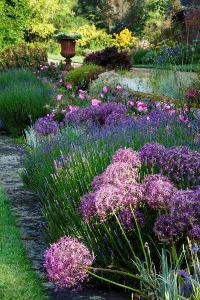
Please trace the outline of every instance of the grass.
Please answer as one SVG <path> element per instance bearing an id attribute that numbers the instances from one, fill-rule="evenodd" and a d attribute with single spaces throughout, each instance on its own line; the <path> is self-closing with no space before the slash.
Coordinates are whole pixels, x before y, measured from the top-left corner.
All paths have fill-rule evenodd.
<path id="1" fill-rule="evenodd" d="M 135 65 L 134 63 L 133 68 L 144 68 L 155 69 L 174 70 L 188 72 L 196 72 L 198 70 L 199 66 L 199 64 L 195 64 L 181 65 L 169 65 L 171 64 L 163 65 L 152 64 L 146 65 Z"/>
<path id="2" fill-rule="evenodd" d="M 2 191 L 0 189 L 0 271 L 0 299 L 5 300 L 40 300 L 47 299 L 44 294 L 43 289 L 35 275 L 32 271 L 24 250 L 23 245 L 20 239 L 20 235 L 18 230 L 16 227 L 15 220 L 11 212 L 10 207 L 8 201 Z"/>
<path id="3" fill-rule="evenodd" d="M 48 59 L 53 60 L 55 60 L 60 61 L 60 60 L 64 61 L 66 59 L 59 54 L 54 54 L 48 53 Z M 76 55 L 76 56 L 72 58 L 72 62 L 77 63 L 83 63 L 84 57 L 85 56 L 80 56 Z"/>

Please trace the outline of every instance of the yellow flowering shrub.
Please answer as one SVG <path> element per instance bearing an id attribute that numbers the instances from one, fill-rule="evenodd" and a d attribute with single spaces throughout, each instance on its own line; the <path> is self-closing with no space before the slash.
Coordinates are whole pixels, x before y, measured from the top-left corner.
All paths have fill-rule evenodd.
<path id="1" fill-rule="evenodd" d="M 133 34 L 129 29 L 125 28 L 118 34 L 114 34 L 115 38 L 114 44 L 120 49 L 124 49 L 131 48 L 133 47 L 136 41 L 136 39 L 133 35 Z"/>
<path id="2" fill-rule="evenodd" d="M 77 46 L 78 46 L 85 49 L 92 49 L 90 50 L 97 49 L 101 49 L 113 45 L 114 40 L 113 39 L 112 35 L 106 33 L 106 31 L 102 29 L 97 29 L 95 25 L 90 25 L 86 24 L 88 25 L 84 25 L 78 28 L 72 28 L 70 31 L 73 33 L 80 33 L 82 37 L 82 38 L 77 41 Z"/>

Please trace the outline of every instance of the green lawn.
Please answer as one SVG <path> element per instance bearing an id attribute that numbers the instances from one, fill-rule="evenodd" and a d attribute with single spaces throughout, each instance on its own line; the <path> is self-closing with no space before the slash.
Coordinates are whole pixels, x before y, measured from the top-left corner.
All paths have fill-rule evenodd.
<path id="1" fill-rule="evenodd" d="M 48 59 L 54 60 L 56 61 L 64 60 L 66 59 L 59 54 L 54 54 L 48 53 Z M 84 57 L 85 56 L 76 56 L 72 58 L 72 61 L 76 63 L 83 63 Z"/>
<path id="2" fill-rule="evenodd" d="M 25 253 L 18 229 L 16 227 L 15 220 L 11 212 L 10 207 L 8 201 L 0 189 L 0 299 L 5 300 L 42 300 L 47 299 L 44 295 L 44 291 L 35 275 L 33 271 L 31 271 L 31 267 Z"/>

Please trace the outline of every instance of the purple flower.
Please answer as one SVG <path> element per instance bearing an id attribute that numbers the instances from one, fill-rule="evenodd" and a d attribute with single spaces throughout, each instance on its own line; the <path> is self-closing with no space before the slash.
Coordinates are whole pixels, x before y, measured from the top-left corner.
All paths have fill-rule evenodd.
<path id="1" fill-rule="evenodd" d="M 133 207 L 137 206 L 142 196 L 141 186 L 137 184 L 133 185 L 132 186 L 132 190 L 127 191 L 127 190 L 111 185 L 107 185 L 103 186 L 96 192 L 95 201 L 95 202 L 97 213 L 101 221 L 104 221 L 107 217 L 107 216 L 132 205 L 133 205 Z"/>
<path id="2" fill-rule="evenodd" d="M 192 222 L 200 218 L 200 191 L 199 189 L 195 190 L 191 190 L 187 189 L 188 190 L 178 190 L 172 196 L 170 200 L 167 204 L 168 209 L 170 213 L 176 216 L 183 216 L 183 215 Z"/>
<path id="3" fill-rule="evenodd" d="M 120 115 L 124 115 L 125 117 L 126 112 L 126 108 L 123 104 L 113 103 L 107 103 L 99 106 L 90 106 L 85 108 L 81 108 L 75 112 L 67 113 L 65 119 L 65 123 L 70 124 L 79 125 L 83 123 L 93 123 L 97 125 L 101 125 L 101 126 L 105 125 L 108 117 L 113 113 Z"/>
<path id="4" fill-rule="evenodd" d="M 125 228 L 127 230 L 129 230 L 133 228 L 134 224 L 134 218 L 132 213 L 130 209 L 126 209 L 119 213 L 119 219 L 122 224 Z M 135 210 L 134 212 L 136 219 L 138 223 L 141 227 L 144 225 L 144 213 L 140 212 L 139 210 Z"/>
<path id="5" fill-rule="evenodd" d="M 63 237 L 57 242 L 53 244 L 45 251 L 44 256 L 45 261 L 44 264 L 48 274 L 49 280 L 56 283 L 60 288 L 66 288 L 64 287 L 70 288 L 78 286 L 79 284 L 83 282 L 88 278 L 87 269 L 89 267 L 93 264 L 95 258 L 93 253 L 91 253 L 86 246 L 81 243 L 78 239 L 70 237 Z"/>
<path id="6" fill-rule="evenodd" d="M 157 218 L 153 228 L 154 232 L 158 239 L 162 241 L 167 242 L 173 239 L 177 234 L 177 232 L 173 225 L 174 221 L 173 217 L 169 215 L 162 215 Z"/>
<path id="7" fill-rule="evenodd" d="M 58 122 L 51 119 L 51 118 L 46 117 L 42 117 L 38 119 L 33 126 L 33 130 L 40 135 L 56 134 L 58 132 L 59 128 Z"/>
<path id="8" fill-rule="evenodd" d="M 162 172 L 172 179 L 175 183 L 184 185 L 188 185 L 189 184 L 193 186 L 200 184 L 200 154 L 199 152 L 190 150 L 188 147 L 174 147 L 163 153 L 163 156 L 160 161 L 162 168 Z"/>
<path id="9" fill-rule="evenodd" d="M 124 148 L 126 149 L 120 149 L 113 155 L 112 159 L 112 163 L 120 162 L 124 163 L 128 163 L 129 164 L 134 168 L 139 168 L 141 164 L 141 163 L 138 152 L 137 152 L 130 148 L 128 149 Z"/>
<path id="10" fill-rule="evenodd" d="M 92 187 L 94 191 L 98 190 L 104 183 L 104 173 L 100 174 L 102 175 L 95 176 L 92 182 Z"/>
<path id="11" fill-rule="evenodd" d="M 189 233 L 190 235 L 195 241 L 200 242 L 200 223 L 198 224 L 194 224 L 193 227 Z"/>
<path id="12" fill-rule="evenodd" d="M 103 180 L 104 184 L 111 184 L 118 187 L 118 188 L 127 186 L 128 185 L 135 184 L 138 176 L 138 170 L 130 165 L 130 164 L 122 162 L 116 162 L 111 164 L 110 164 L 105 171 L 103 176 Z"/>
<path id="13" fill-rule="evenodd" d="M 144 184 L 144 201 L 152 208 L 159 208 L 166 207 L 166 204 L 168 204 L 171 197 L 171 196 L 175 193 L 176 189 L 172 183 L 170 182 L 168 178 L 159 174 L 155 174 L 157 175 L 149 175 L 145 177 Z"/>
<path id="14" fill-rule="evenodd" d="M 190 279 L 190 275 L 187 271 L 183 270 L 177 270 L 177 273 L 182 277 L 187 280 Z"/>
<path id="15" fill-rule="evenodd" d="M 140 150 L 140 158 L 143 164 L 145 164 L 149 166 L 160 166 L 160 159 L 165 155 L 166 149 L 163 145 L 156 143 L 149 144 L 151 143 L 147 144 L 145 144 Z"/>
<path id="16" fill-rule="evenodd" d="M 82 214 L 85 221 L 86 222 L 88 222 L 92 217 L 96 215 L 97 211 L 96 213 L 95 200 L 95 198 L 96 194 L 91 192 L 92 193 L 87 194 L 81 198 L 80 209 Z"/>

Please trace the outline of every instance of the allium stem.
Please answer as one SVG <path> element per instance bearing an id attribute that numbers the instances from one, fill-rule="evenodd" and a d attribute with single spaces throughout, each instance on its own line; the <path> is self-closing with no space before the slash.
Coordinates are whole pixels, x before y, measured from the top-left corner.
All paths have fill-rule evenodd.
<path id="1" fill-rule="evenodd" d="M 135 259 L 137 260 L 138 258 L 135 253 L 131 244 L 127 237 L 127 236 L 118 218 L 116 214 L 114 212 L 114 215 L 121 230 L 124 237 L 127 242 L 132 253 Z"/>
<path id="2" fill-rule="evenodd" d="M 130 290 L 133 292 L 135 292 L 142 295 L 144 298 L 148 299 L 148 296 L 139 290 L 137 289 L 135 289 L 129 286 L 124 285 L 108 279 L 100 276 L 88 270 L 86 271 L 92 276 L 101 280 L 103 280 L 107 282 L 123 288 Z"/>
<path id="3" fill-rule="evenodd" d="M 147 263 L 148 271 L 150 271 L 149 262 L 145 249 L 141 234 L 138 224 L 137 219 L 133 210 L 132 206 L 130 205 L 131 212 L 133 216 L 136 226 L 138 232 L 139 238 L 141 245 L 144 255 L 146 263 Z"/>

